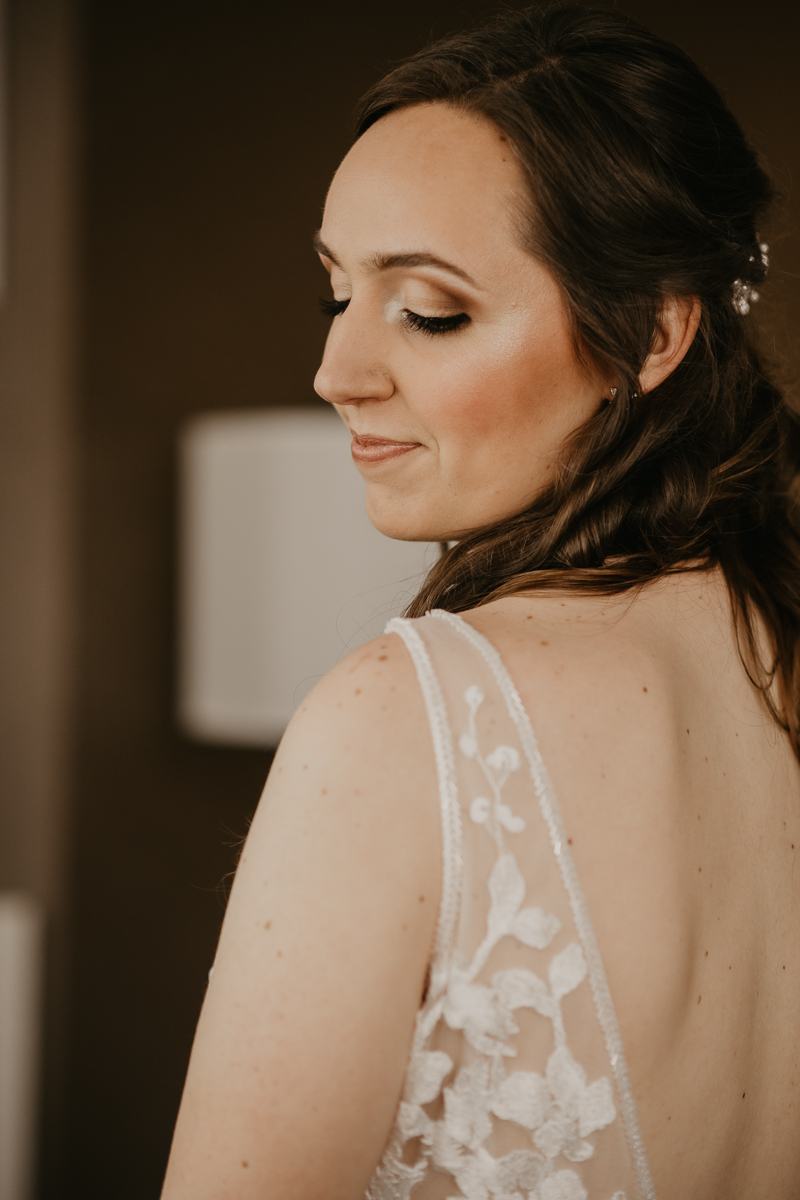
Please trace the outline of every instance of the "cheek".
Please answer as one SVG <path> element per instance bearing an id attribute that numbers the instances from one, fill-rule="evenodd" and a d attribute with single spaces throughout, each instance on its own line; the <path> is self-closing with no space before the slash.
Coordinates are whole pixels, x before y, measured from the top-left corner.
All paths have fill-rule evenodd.
<path id="1" fill-rule="evenodd" d="M 502 339 L 480 338 L 444 357 L 438 368 L 420 373 L 420 386 L 431 398 L 428 413 L 430 432 L 440 442 L 440 451 L 454 453 L 458 445 L 467 444 L 473 453 L 479 444 L 487 449 L 526 436 L 540 436 L 550 428 L 554 438 L 560 438 L 579 392 L 586 387 L 586 381 L 576 361 L 571 341 L 560 329 L 539 329 L 528 329 Z"/>

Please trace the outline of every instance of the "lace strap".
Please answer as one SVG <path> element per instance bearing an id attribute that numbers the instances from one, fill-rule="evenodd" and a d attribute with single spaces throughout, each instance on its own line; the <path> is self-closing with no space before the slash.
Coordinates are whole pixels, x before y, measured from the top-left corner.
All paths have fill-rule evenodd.
<path id="1" fill-rule="evenodd" d="M 385 633 L 397 633 L 403 641 L 412 659 L 423 696 L 430 726 L 437 770 L 443 849 L 443 869 L 442 892 L 431 966 L 431 984 L 428 997 L 433 1000 L 444 987 L 446 968 L 458 920 L 463 873 L 462 828 L 452 739 L 444 699 L 426 647 L 413 622 L 404 618 L 394 618 L 386 626 Z"/>
<path id="2" fill-rule="evenodd" d="M 596 938 L 573 858 L 570 852 L 558 804 L 529 719 L 518 692 L 500 656 L 492 644 L 467 622 L 457 615 L 443 610 L 434 610 L 428 615 L 444 622 L 476 649 L 491 671 L 505 702 L 508 712 L 516 727 L 538 798 L 541 812 L 549 832 L 552 847 L 584 950 L 596 1010 L 620 1097 L 625 1131 L 644 1200 L 656 1200 L 615 1012 Z"/>

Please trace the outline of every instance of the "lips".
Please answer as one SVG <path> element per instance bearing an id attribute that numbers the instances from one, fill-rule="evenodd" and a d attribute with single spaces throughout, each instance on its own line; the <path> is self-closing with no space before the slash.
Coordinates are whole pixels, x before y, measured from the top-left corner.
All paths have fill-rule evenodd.
<path id="1" fill-rule="evenodd" d="M 361 464 L 379 463 L 402 456 L 420 447 L 420 443 L 395 441 L 390 439 L 364 434 L 358 434 L 352 433 L 351 453 L 354 461 Z"/>

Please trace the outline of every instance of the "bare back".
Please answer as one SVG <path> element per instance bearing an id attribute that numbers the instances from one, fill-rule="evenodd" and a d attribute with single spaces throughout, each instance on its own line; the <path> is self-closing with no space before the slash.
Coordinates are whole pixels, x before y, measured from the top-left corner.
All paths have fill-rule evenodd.
<path id="1" fill-rule="evenodd" d="M 474 609 L 464 616 L 498 650 L 527 710 L 561 815 L 557 840 L 535 833 L 533 776 L 515 769 L 515 802 L 502 816 L 527 881 L 506 913 L 501 879 L 488 858 L 465 890 L 464 926 L 480 936 L 487 889 L 503 911 L 483 983 L 469 995 L 486 1000 L 462 1062 L 466 1013 L 457 1006 L 441 1024 L 442 1043 L 413 1057 L 436 995 L 446 900 L 451 894 L 439 753 L 408 644 L 391 632 L 350 655 L 316 687 L 299 710 L 278 752 L 237 873 L 195 1042 L 163 1195 L 165 1200 L 280 1195 L 281 1200 L 356 1200 L 366 1194 L 400 1123 L 405 1138 L 428 1134 L 433 1157 L 496 1172 L 517 1120 L 521 1145 L 543 1147 L 536 1097 L 491 1092 L 496 1128 L 481 1109 L 474 1041 L 488 1021 L 492 1054 L 517 1054 L 499 1035 L 523 1038 L 508 1088 L 534 1088 L 544 1060 L 522 1043 L 539 1028 L 524 1006 L 555 1015 L 532 994 L 505 1005 L 524 1007 L 518 1024 L 490 1002 L 499 978 L 519 981 L 519 968 L 538 953 L 581 962 L 567 909 L 554 942 L 546 910 L 526 909 L 528 926 L 497 942 L 524 895 L 534 904 L 565 836 L 585 898 L 614 1007 L 654 1186 L 629 1189 L 666 1200 L 788 1200 L 798 1195 L 800 1156 L 796 1102 L 800 1045 L 800 919 L 800 774 L 787 739 L 765 711 L 735 651 L 726 590 L 720 578 L 687 574 L 612 601 L 566 596 L 520 596 Z M 616 1135 L 608 1081 L 621 1061 L 605 1033 L 606 1065 L 575 1050 L 600 1103 L 581 1137 L 597 1130 L 597 1150 L 577 1143 L 546 1197 L 585 1196 L 573 1169 L 591 1173 Z M 441 1104 L 445 1071 L 460 1062 L 444 1091 L 445 1122 L 471 1152 L 437 1142 L 421 1103 Z M 464 847 L 493 844 L 470 802 L 480 792 L 455 789 L 456 804 L 465 803 Z M 505 1162 L 514 1180 L 501 1194 L 546 1194 L 519 1183 L 539 1159 L 513 1145 Z M 569 1022 L 585 1050 L 599 1014 L 571 1008 Z M 548 965 L 549 986 L 580 1006 L 580 983 L 554 977 Z M 474 660 L 458 654 L 447 662 L 471 678 Z M 500 1177 L 463 1194 L 496 1195 Z M 475 764 L 454 730 L 460 762 Z M 593 1186 L 590 1195 L 606 1200 L 615 1187 Z M 397 1167 L 409 1187 L 416 1168 Z M 490 1157 L 479 1158 L 492 1128 Z"/>
<path id="2" fill-rule="evenodd" d="M 735 645 L 725 584 L 717 575 L 687 574 L 653 585 L 634 598 L 514 597 L 472 611 L 466 618 L 497 647 L 515 680 L 550 772 L 590 909 L 622 1033 L 657 1195 L 661 1200 L 797 1196 L 800 1185 L 800 1138 L 796 1137 L 800 1080 L 800 823 L 800 773 L 788 739 L 776 726 L 747 677 Z"/>

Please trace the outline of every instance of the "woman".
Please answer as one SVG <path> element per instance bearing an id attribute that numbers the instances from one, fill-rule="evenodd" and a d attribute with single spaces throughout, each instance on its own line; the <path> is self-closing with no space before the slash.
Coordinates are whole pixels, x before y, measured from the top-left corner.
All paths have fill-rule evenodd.
<path id="1" fill-rule="evenodd" d="M 332 328 L 315 386 L 348 424 L 372 522 L 392 538 L 453 542 L 402 621 L 332 670 L 303 704 L 282 742 L 242 857 L 195 1043 L 163 1196 L 167 1200 L 231 1197 L 569 1200 L 786 1198 L 800 1194 L 800 923 L 798 729 L 800 718 L 800 547 L 793 505 L 798 472 L 796 422 L 757 357 L 748 313 L 768 264 L 757 234 L 771 186 L 717 92 L 683 53 L 619 14 L 558 7 L 520 13 L 423 51 L 379 83 L 363 102 L 357 140 L 333 179 L 316 245 L 333 285 Z"/>

